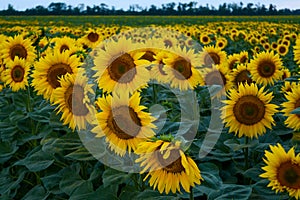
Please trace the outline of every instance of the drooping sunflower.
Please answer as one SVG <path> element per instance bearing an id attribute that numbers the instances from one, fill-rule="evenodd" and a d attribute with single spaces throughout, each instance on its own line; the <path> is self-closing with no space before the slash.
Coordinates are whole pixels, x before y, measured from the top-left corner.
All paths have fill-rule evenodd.
<path id="1" fill-rule="evenodd" d="M 272 93 L 264 92 L 264 87 L 258 89 L 257 85 L 251 83 L 250 85 L 246 84 L 240 84 L 237 90 L 235 89 L 231 89 L 228 94 L 229 100 L 224 100 L 225 105 L 222 109 L 221 117 L 226 125 L 224 126 L 229 127 L 229 132 L 233 132 L 240 137 L 245 136 L 250 138 L 257 137 L 265 133 L 267 128 L 271 129 L 274 122 L 273 115 L 276 113 L 278 106 L 270 103 L 273 97 Z"/>
<path id="2" fill-rule="evenodd" d="M 262 168 L 265 172 L 259 176 L 267 179 L 271 182 L 267 186 L 273 188 L 271 189 L 276 191 L 276 193 L 283 192 L 287 191 L 290 197 L 294 197 L 296 199 L 300 199 L 300 154 L 295 155 L 295 149 L 291 148 L 287 153 L 279 142 L 276 147 L 271 145 L 270 146 L 271 151 L 265 151 L 265 158 L 262 158 L 267 165 Z"/>
<path id="3" fill-rule="evenodd" d="M 30 64 L 23 59 L 19 58 L 20 57 L 15 57 L 14 61 L 11 61 L 7 62 L 6 67 L 2 74 L 2 81 L 12 89 L 12 91 L 24 90 L 28 84 L 28 76 L 30 68 Z"/>
<path id="4" fill-rule="evenodd" d="M 146 53 L 142 51 L 137 51 L 138 47 L 128 39 L 121 37 L 116 41 L 112 40 L 105 44 L 104 49 L 99 49 L 94 59 L 95 67 L 93 68 L 96 72 L 95 77 L 98 78 L 98 84 L 99 88 L 102 88 L 104 92 L 121 91 L 126 91 L 132 93 L 137 90 L 146 86 L 150 78 L 150 73 L 146 67 L 150 65 L 150 61 L 140 58 Z"/>
<path id="5" fill-rule="evenodd" d="M 82 64 L 79 59 L 75 55 L 71 56 L 66 52 L 61 53 L 59 52 L 55 52 L 52 54 L 48 54 L 43 58 L 42 58 L 37 62 L 35 63 L 33 72 L 32 77 L 33 79 L 31 84 L 34 88 L 38 95 L 43 95 L 44 98 L 53 102 L 52 95 L 53 90 L 61 86 L 59 80 L 61 77 L 67 73 L 74 74 L 76 75 L 78 69 Z"/>
<path id="6" fill-rule="evenodd" d="M 284 97 L 288 100 L 287 101 L 282 103 L 282 107 L 283 107 L 282 111 L 287 118 L 285 121 L 285 124 L 286 126 L 295 130 L 299 130 L 300 128 L 300 114 L 291 114 L 291 112 L 295 109 L 300 107 L 300 85 L 298 84 L 293 87 L 291 87 L 291 92 L 287 92 Z"/>
<path id="7" fill-rule="evenodd" d="M 186 192 L 190 192 L 190 188 L 195 186 L 195 184 L 200 184 L 203 179 L 201 176 L 200 171 L 195 162 L 192 158 L 186 155 L 179 145 L 181 144 L 179 141 L 175 142 L 169 142 L 161 140 L 157 140 L 155 141 L 145 141 L 139 144 L 138 148 L 136 152 L 140 157 L 135 161 L 141 164 L 140 165 L 143 169 L 140 173 L 149 172 L 144 179 L 145 182 L 150 176 L 149 182 L 150 186 L 156 189 L 161 193 L 165 192 L 167 195 L 171 190 L 172 193 L 181 192 L 181 186 Z"/>
<path id="8" fill-rule="evenodd" d="M 220 48 L 212 46 L 208 46 L 204 47 L 202 52 L 200 54 L 200 63 L 202 63 L 207 67 L 212 67 L 213 64 L 216 65 L 224 64 L 226 61 L 226 52 L 221 50 Z"/>
<path id="9" fill-rule="evenodd" d="M 113 93 L 115 95 L 99 98 L 96 103 L 96 104 L 100 109 L 102 111 L 96 114 L 97 122 L 97 126 L 91 131 L 96 134 L 96 137 L 101 137 L 105 136 L 106 140 L 109 144 L 110 149 L 120 156 L 124 156 L 126 152 L 131 153 L 132 150 L 135 151 L 139 143 L 155 135 L 154 128 L 156 128 L 152 122 L 156 119 L 148 113 L 144 111 L 145 107 L 140 104 L 140 94 L 136 91 L 129 99 L 128 93 L 119 93 L 121 94 Z"/>
<path id="10" fill-rule="evenodd" d="M 23 59 L 27 62 L 31 64 L 34 60 L 36 56 L 34 52 L 34 47 L 33 49 L 32 42 L 28 39 L 23 39 L 25 38 L 21 35 L 17 35 L 13 37 L 8 37 L 1 45 L 1 58 L 4 59 L 4 63 L 14 60 L 16 56 Z"/>
<path id="11" fill-rule="evenodd" d="M 230 75 L 230 79 L 233 83 L 233 86 L 236 88 L 238 88 L 238 85 L 241 84 L 251 84 L 253 82 L 251 76 L 251 75 L 245 64 L 240 64 L 236 66 L 238 67 L 234 69 Z"/>
<path id="12" fill-rule="evenodd" d="M 56 109 L 58 113 L 62 113 L 61 119 L 64 125 L 69 124 L 69 128 L 70 128 L 74 131 L 75 128 L 78 128 L 78 130 L 86 129 L 87 123 L 92 124 L 95 113 L 94 107 L 92 106 L 90 101 L 88 97 L 88 93 L 93 94 L 92 85 L 88 84 L 88 80 L 84 74 L 83 70 L 79 70 L 76 78 L 76 75 L 67 73 L 63 76 L 59 80 L 61 87 L 56 88 L 53 92 L 53 97 L 54 105 L 57 105 Z"/>
<path id="13" fill-rule="evenodd" d="M 273 50 L 270 52 L 263 52 L 256 55 L 251 61 L 249 65 L 248 64 L 248 68 L 252 76 L 252 78 L 256 83 L 264 85 L 273 85 L 275 81 L 280 80 L 282 77 L 282 72 L 281 70 L 283 66 L 283 64 L 278 54 L 274 54 Z"/>
<path id="14" fill-rule="evenodd" d="M 198 85 L 198 84 L 203 85 L 203 78 L 199 72 L 196 68 L 199 63 L 199 60 L 197 54 L 192 49 L 188 50 L 188 49 L 184 47 L 182 48 L 177 46 L 172 48 L 171 53 L 169 57 L 163 60 L 165 64 L 164 71 L 165 69 L 166 74 L 168 74 L 171 87 L 175 88 L 179 88 L 181 90 L 185 90 L 192 89 Z"/>

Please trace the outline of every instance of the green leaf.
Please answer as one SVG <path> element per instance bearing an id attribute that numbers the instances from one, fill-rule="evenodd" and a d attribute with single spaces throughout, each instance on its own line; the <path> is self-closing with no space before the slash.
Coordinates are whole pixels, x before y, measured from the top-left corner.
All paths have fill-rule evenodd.
<path id="1" fill-rule="evenodd" d="M 156 190 L 145 190 L 142 192 L 138 195 L 137 195 L 136 199 L 151 200 L 176 200 L 181 198 L 179 197 L 177 197 L 169 195 L 165 195 L 161 194 Z"/>
<path id="2" fill-rule="evenodd" d="M 295 109 L 290 113 L 293 114 L 300 114 L 300 107 L 299 107 Z"/>
<path id="3" fill-rule="evenodd" d="M 70 196 L 71 196 L 74 191 L 79 187 L 87 182 L 87 181 L 82 179 L 79 174 L 80 168 L 79 164 L 74 164 L 64 169 L 62 173 L 62 178 L 59 184 L 59 188 L 64 192 Z"/>
<path id="4" fill-rule="evenodd" d="M 12 157 L 13 155 L 19 148 L 16 144 L 16 142 L 11 143 L 9 142 L 0 142 L 0 163 L 4 163 Z"/>
<path id="5" fill-rule="evenodd" d="M 248 200 L 251 194 L 252 190 L 252 188 L 248 186 L 231 184 L 224 184 L 220 189 L 216 191 L 209 194 L 208 196 L 208 200 L 233 200 L 231 199 L 238 200 Z"/>
<path id="6" fill-rule="evenodd" d="M 49 195 L 49 193 L 46 193 L 45 189 L 40 185 L 37 185 L 29 191 L 22 199 L 23 200 L 42 200 L 47 199 L 47 198 Z"/>
<path id="7" fill-rule="evenodd" d="M 251 199 L 270 200 L 268 199 L 276 200 L 289 199 L 289 196 L 285 193 L 278 193 L 276 194 L 274 190 L 273 190 L 269 187 L 266 186 L 269 184 L 269 181 L 265 179 L 262 179 L 256 183 L 251 187 L 253 188 L 252 191 Z"/>
<path id="8" fill-rule="evenodd" d="M 118 200 L 119 200 L 119 199 L 116 194 L 116 191 L 114 189 L 115 187 L 114 186 L 104 187 L 103 185 L 101 186 L 94 192 L 89 195 L 87 199 L 95 200 L 100 199 L 101 199 Z"/>
<path id="9" fill-rule="evenodd" d="M 48 168 L 54 161 L 53 157 L 49 154 L 40 149 L 35 149 L 30 153 L 28 154 L 26 158 L 15 163 L 15 165 L 23 165 L 27 167 L 31 172 L 35 172 L 43 170 Z"/>
<path id="10" fill-rule="evenodd" d="M 105 188 L 106 187 L 110 185 L 118 185 L 124 183 L 128 181 L 131 175 L 132 174 L 130 174 L 116 170 L 115 170 L 111 168 L 107 168 L 104 172 L 102 177 L 103 179 L 103 183 Z"/>
<path id="11" fill-rule="evenodd" d="M 93 185 L 90 181 L 86 181 L 77 188 L 75 190 L 72 194 L 70 198 L 70 200 L 77 200 L 88 199 L 88 198 L 93 192 Z"/>
<path id="12" fill-rule="evenodd" d="M 70 158 L 76 160 L 84 161 L 88 161 L 95 160 L 95 159 L 91 154 L 85 147 L 82 147 L 73 152 L 67 155 L 66 154 L 66 158 Z"/>
<path id="13" fill-rule="evenodd" d="M 11 168 L 9 166 L 8 168 L 4 168 L 0 173 L 0 194 L 3 194 L 18 187 L 19 184 L 23 179 L 26 173 L 26 172 L 25 168 L 16 170 L 12 175 L 10 171 Z"/>
<path id="14" fill-rule="evenodd" d="M 44 186 L 47 190 L 48 191 L 49 191 L 54 194 L 58 194 L 62 193 L 62 192 L 59 187 L 59 183 L 62 178 L 62 177 L 61 173 L 54 173 L 54 174 L 47 176 L 41 178 L 41 180 Z"/>

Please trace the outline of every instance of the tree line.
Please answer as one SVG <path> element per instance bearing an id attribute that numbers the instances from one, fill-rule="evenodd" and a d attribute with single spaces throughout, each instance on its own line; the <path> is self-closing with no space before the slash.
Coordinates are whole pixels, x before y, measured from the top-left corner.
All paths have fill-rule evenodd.
<path id="1" fill-rule="evenodd" d="M 109 8 L 108 4 L 101 3 L 100 5 L 86 6 L 84 4 L 80 4 L 77 6 L 73 6 L 58 2 L 56 3 L 50 3 L 48 7 L 41 6 L 41 5 L 22 11 L 15 10 L 11 4 L 9 4 L 7 10 L 0 10 L 0 15 L 4 16 L 11 15 L 221 15 L 225 16 L 230 15 L 276 15 L 300 15 L 300 9 L 293 10 L 287 9 L 277 9 L 276 5 L 270 4 L 268 7 L 263 4 L 257 4 L 249 3 L 244 5 L 242 2 L 238 3 L 226 3 L 220 4 L 217 8 L 208 4 L 204 5 L 196 5 L 199 3 L 192 1 L 188 3 L 179 3 L 177 4 L 174 2 L 163 4 L 159 7 L 155 5 L 151 5 L 150 7 L 143 7 L 137 4 L 130 5 L 127 10 L 121 9 L 117 9 L 113 6 Z"/>

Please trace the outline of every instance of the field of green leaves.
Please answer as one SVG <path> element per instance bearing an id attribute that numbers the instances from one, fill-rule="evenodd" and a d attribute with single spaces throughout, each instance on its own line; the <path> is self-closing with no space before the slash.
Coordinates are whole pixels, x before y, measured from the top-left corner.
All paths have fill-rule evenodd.
<path id="1" fill-rule="evenodd" d="M 300 199 L 300 194 L 300 67 L 300 17 L 292 16 L 270 17 L 227 17 L 121 16 L 71 16 L 15 17 L 0 17 L 0 199 L 120 199 L 203 199 L 216 200 L 233 199 L 237 200 L 258 199 Z"/>

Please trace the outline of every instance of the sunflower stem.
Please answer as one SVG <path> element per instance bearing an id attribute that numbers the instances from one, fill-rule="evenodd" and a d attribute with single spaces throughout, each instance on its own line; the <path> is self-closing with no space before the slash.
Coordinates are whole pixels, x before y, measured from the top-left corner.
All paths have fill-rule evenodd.
<path id="1" fill-rule="evenodd" d="M 156 104 L 157 102 L 157 88 L 156 84 L 152 84 L 153 94 L 153 103 Z"/>
<path id="2" fill-rule="evenodd" d="M 189 198 L 190 200 L 194 200 L 193 189 L 194 188 L 190 187 L 190 191 Z"/>
<path id="3" fill-rule="evenodd" d="M 244 153 L 245 159 L 245 170 L 248 170 L 249 168 L 249 146 L 248 148 L 249 138 L 247 137 L 245 137 L 245 149 Z"/>

